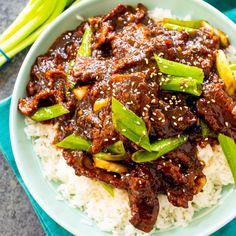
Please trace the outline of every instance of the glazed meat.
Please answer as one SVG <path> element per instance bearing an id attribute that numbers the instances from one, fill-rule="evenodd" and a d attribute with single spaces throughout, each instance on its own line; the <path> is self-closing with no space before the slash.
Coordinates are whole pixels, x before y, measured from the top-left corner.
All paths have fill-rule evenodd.
<path id="1" fill-rule="evenodd" d="M 120 4 L 106 15 L 91 17 L 80 25 L 76 30 L 68 32 L 59 37 L 46 54 L 38 57 L 31 70 L 31 78 L 27 87 L 28 96 L 19 100 L 19 111 L 26 116 L 32 116 L 39 108 L 60 103 L 68 109 L 69 113 L 47 121 L 53 124 L 57 123 L 57 134 L 54 141 L 55 144 L 72 134 L 79 136 L 91 142 L 91 148 L 87 151 L 63 149 L 63 155 L 69 165 L 73 167 L 77 176 L 81 175 L 104 182 L 118 188 L 127 190 L 129 198 L 131 213 L 130 222 L 138 229 L 148 232 L 152 230 L 158 217 L 159 208 L 158 193 L 166 194 L 168 199 L 175 206 L 187 208 L 194 195 L 202 191 L 206 178 L 203 173 L 204 163 L 198 160 L 196 147 L 202 139 L 199 124 L 200 119 L 204 120 L 211 129 L 216 132 L 221 132 L 236 140 L 236 106 L 235 95 L 230 96 L 226 93 L 224 83 L 215 70 L 216 53 L 220 47 L 220 38 L 207 27 L 201 27 L 193 32 L 166 28 L 161 22 L 157 22 L 148 16 L 147 9 L 141 3 L 135 8 Z M 112 115 L 112 96 L 143 120 L 146 126 L 150 141 L 166 138 L 177 137 L 184 134 L 189 136 L 188 141 L 174 150 L 153 161 L 141 163 L 137 163 L 132 160 L 132 154 L 142 148 L 120 133 L 114 126 Z M 161 90 L 163 75 L 159 70 L 154 57 L 154 53 L 166 59 L 201 68 L 204 73 L 204 89 L 202 95 L 198 97 L 185 93 Z M 124 167 L 126 171 L 119 173 L 100 168 L 95 165 L 94 155 L 104 151 L 110 145 L 122 140 L 126 153 L 123 159 L 116 162 Z M 92 53 L 90 57 L 78 56 L 77 52 L 82 43 L 82 38 L 88 24 L 92 29 Z M 83 89 L 83 93 L 79 99 L 74 92 L 76 88 Z M 97 104 L 101 104 L 100 108 L 96 108 Z"/>

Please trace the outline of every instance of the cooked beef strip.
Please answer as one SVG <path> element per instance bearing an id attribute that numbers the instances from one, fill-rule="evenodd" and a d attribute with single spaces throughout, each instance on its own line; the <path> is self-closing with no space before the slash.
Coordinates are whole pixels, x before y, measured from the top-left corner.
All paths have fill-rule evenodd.
<path id="1" fill-rule="evenodd" d="M 76 30 L 68 32 L 59 37 L 46 54 L 38 57 L 31 70 L 31 78 L 27 87 L 28 96 L 19 100 L 19 109 L 24 115 L 31 116 L 39 107 L 61 103 L 70 110 L 70 114 L 50 120 L 58 124 L 57 133 L 54 143 L 58 142 L 70 134 L 74 133 L 92 141 L 92 146 L 90 152 L 63 150 L 63 155 L 69 165 L 73 167 L 76 175 L 81 175 L 110 184 L 114 187 L 127 190 L 130 202 L 131 216 L 130 222 L 137 228 L 146 232 L 151 231 L 157 219 L 159 208 L 158 193 L 165 194 L 173 205 L 181 207 L 188 207 L 188 202 L 192 200 L 194 195 L 201 191 L 206 181 L 203 171 L 204 164 L 198 160 L 196 146 L 199 142 L 203 145 L 202 137 L 199 131 L 199 117 L 204 118 L 209 127 L 217 132 L 222 132 L 236 139 L 236 119 L 235 96 L 229 97 L 224 90 L 224 84 L 214 71 L 215 57 L 217 50 L 220 46 L 219 38 L 211 33 L 208 29 L 202 27 L 194 33 L 183 31 L 170 30 L 148 17 L 146 8 L 140 4 L 135 8 L 120 4 L 106 15 L 92 17 L 80 25 Z M 111 108 L 111 101 L 112 95 L 144 120 L 151 140 L 170 137 L 183 134 L 189 134 L 189 141 L 177 149 L 152 162 L 139 164 L 133 162 L 131 156 L 139 147 L 117 132 L 112 125 Z M 205 74 L 205 90 L 200 98 L 180 93 L 161 91 L 158 86 L 162 76 L 153 57 L 153 52 L 167 59 L 202 68 Z M 91 153 L 96 153 L 118 140 L 122 140 L 126 150 L 125 160 L 120 162 L 128 167 L 129 172 L 125 174 L 116 174 L 95 167 Z M 80 46 L 86 23 L 93 28 L 92 57 L 78 57 L 76 52 Z M 77 100 L 71 88 L 88 85 L 87 95 L 81 100 Z M 93 110 L 94 103 L 101 99 L 108 99 L 108 104 L 97 112 Z M 216 143 L 215 138 L 205 142 Z"/>
<path id="2" fill-rule="evenodd" d="M 223 133 L 231 137 L 236 140 L 236 101 L 227 94 L 224 90 L 224 84 L 222 80 L 217 76 L 214 72 L 205 83 L 205 89 L 203 93 L 203 97 L 197 102 L 197 110 L 199 114 L 204 116 L 206 122 L 212 130 Z"/>

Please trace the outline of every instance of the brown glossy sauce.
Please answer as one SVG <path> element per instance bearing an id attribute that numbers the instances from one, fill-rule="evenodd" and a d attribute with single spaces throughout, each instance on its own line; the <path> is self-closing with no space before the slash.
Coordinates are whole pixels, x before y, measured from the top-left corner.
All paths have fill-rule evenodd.
<path id="1" fill-rule="evenodd" d="M 119 175 L 94 167 L 91 153 L 77 151 L 64 150 L 63 154 L 68 164 L 74 168 L 76 175 L 82 175 L 103 181 L 114 186 L 128 191 L 131 211 L 131 217 L 130 222 L 137 228 L 147 232 L 151 231 L 157 219 L 159 208 L 157 193 L 166 194 L 169 200 L 173 205 L 186 208 L 194 195 L 201 191 L 206 179 L 202 171 L 205 164 L 198 160 L 196 148 L 197 144 L 216 143 L 215 139 L 203 142 L 199 125 L 199 119 L 203 118 L 210 128 L 216 132 L 221 132 L 236 139 L 236 101 L 224 92 L 224 84 L 215 72 L 215 55 L 220 46 L 219 39 L 203 27 L 191 34 L 185 31 L 168 30 L 161 23 L 156 23 L 148 17 L 146 8 L 141 4 L 135 9 L 129 6 L 119 5 L 105 16 L 92 17 L 82 24 L 75 30 L 64 34 L 58 38 L 46 54 L 38 57 L 32 68 L 30 80 L 27 87 L 28 96 L 19 100 L 19 109 L 24 115 L 31 116 L 39 107 L 58 103 L 62 103 L 69 109 L 71 113 L 49 121 L 58 124 L 56 143 L 72 133 L 77 134 L 92 141 L 92 153 L 96 153 L 102 150 L 108 145 L 122 139 L 124 143 L 127 154 L 124 162 L 130 173 Z M 182 134 L 190 134 L 189 141 L 177 149 L 151 163 L 138 164 L 133 162 L 130 157 L 139 147 L 117 132 L 112 125 L 111 112 L 111 101 L 112 95 L 145 121 L 151 140 L 170 137 Z M 159 86 L 162 76 L 159 72 L 153 57 L 154 52 L 167 59 L 202 68 L 205 74 L 205 90 L 200 98 L 180 93 L 160 91 Z M 86 23 L 91 25 L 93 32 L 92 57 L 76 57 L 76 53 L 80 45 Z M 85 97 L 79 101 L 72 92 L 71 86 L 77 87 L 88 85 L 88 91 Z M 94 112 L 93 107 L 95 102 L 101 99 L 108 99 L 108 104 L 99 111 Z M 74 66 L 70 69 L 71 60 L 75 61 Z"/>

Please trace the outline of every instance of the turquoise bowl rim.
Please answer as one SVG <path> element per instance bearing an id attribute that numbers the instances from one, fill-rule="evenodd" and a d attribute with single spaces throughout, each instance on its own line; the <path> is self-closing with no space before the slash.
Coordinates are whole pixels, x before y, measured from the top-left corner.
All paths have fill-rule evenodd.
<path id="1" fill-rule="evenodd" d="M 101 9 L 108 9 L 119 3 L 137 4 L 142 1 L 131 0 L 123 1 L 113 0 L 115 1 L 103 0 L 84 0 L 76 5 L 68 9 L 46 28 L 31 48 L 22 65 L 16 81 L 12 97 L 10 112 L 10 132 L 11 142 L 16 163 L 20 173 L 28 189 L 36 201 L 53 220 L 73 234 L 86 235 L 110 235 L 109 233 L 103 232 L 95 225 L 92 226 L 84 224 L 84 221 L 88 220 L 87 216 L 75 209 L 70 208 L 67 203 L 57 201 L 55 197 L 55 187 L 43 178 L 38 159 L 33 161 L 28 157 L 34 157 L 31 144 L 26 138 L 23 130 L 24 126 L 23 117 L 19 113 L 17 107 L 18 99 L 25 95 L 25 86 L 28 80 L 31 66 L 37 56 L 43 53 L 44 44 L 51 45 L 48 41 L 53 42 L 49 39 L 51 35 L 58 37 L 56 33 L 60 27 L 65 31 L 72 28 L 63 27 L 64 23 L 69 21 L 68 19 L 78 14 L 82 15 L 87 12 L 87 15 L 92 15 L 100 11 L 104 13 Z M 233 219 L 236 215 L 236 209 L 233 204 L 236 200 L 236 190 L 230 189 L 220 202 L 207 216 L 204 216 L 184 228 L 178 228 L 170 231 L 157 233 L 162 236 L 171 234 L 184 236 L 191 235 L 208 235 L 214 232 Z M 210 5 L 203 1 L 199 0 L 178 0 L 162 0 L 156 1 L 151 0 L 144 3 L 148 5 L 162 7 L 171 6 L 174 14 L 178 16 L 184 16 L 183 4 L 193 15 L 197 12 L 202 17 L 206 16 L 206 19 L 211 18 L 214 24 L 229 34 L 229 38 L 233 39 L 233 35 L 236 35 L 236 25 L 220 12 Z M 236 41 L 232 41 L 233 44 L 236 48 Z"/>

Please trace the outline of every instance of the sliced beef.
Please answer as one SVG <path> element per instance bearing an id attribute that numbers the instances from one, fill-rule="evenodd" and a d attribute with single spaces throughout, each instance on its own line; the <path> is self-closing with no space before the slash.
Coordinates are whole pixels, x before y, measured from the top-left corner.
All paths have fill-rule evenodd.
<path id="1" fill-rule="evenodd" d="M 157 194 L 154 189 L 155 181 L 155 172 L 150 169 L 144 165 L 138 165 L 135 170 L 131 171 L 128 181 L 129 186 L 128 190 L 128 194 L 130 203 L 131 213 L 131 217 L 130 222 L 137 228 L 145 232 L 150 232 L 155 224 L 159 210 L 159 204 Z"/>
<path id="2" fill-rule="evenodd" d="M 203 99 L 202 97 L 197 103 L 197 110 L 199 114 L 203 116 L 206 122 L 212 130 L 218 133 L 223 133 L 231 137 L 236 140 L 236 101 L 227 94 L 224 90 L 223 82 L 221 80 L 216 74 L 212 74 L 212 75 L 206 83 L 205 88 L 203 95 Z"/>

